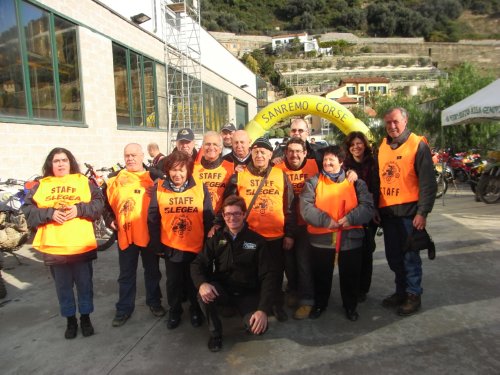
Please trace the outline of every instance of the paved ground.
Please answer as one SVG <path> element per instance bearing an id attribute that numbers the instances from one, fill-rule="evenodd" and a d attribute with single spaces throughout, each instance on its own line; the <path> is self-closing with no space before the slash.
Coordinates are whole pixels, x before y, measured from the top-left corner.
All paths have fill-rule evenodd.
<path id="1" fill-rule="evenodd" d="M 5 258 L 8 297 L 0 302 L 0 374 L 132 374 L 153 373 L 176 374 L 394 374 L 500 374 L 500 205 L 487 205 L 474 201 L 472 194 L 464 188 L 458 191 L 450 189 L 443 204 L 439 199 L 430 220 L 429 230 L 437 244 L 437 258 L 433 261 L 424 258 L 424 286 L 423 307 L 420 313 L 404 319 L 380 306 L 380 299 L 393 292 L 393 277 L 386 263 L 380 238 L 375 256 L 373 285 L 368 300 L 359 307 L 360 320 L 354 323 L 346 320 L 342 313 L 336 273 L 329 310 L 317 320 L 277 322 L 272 317 L 269 332 L 258 338 L 245 335 L 237 318 L 227 319 L 223 352 L 210 353 L 206 347 L 207 337 L 206 326 L 195 329 L 186 320 L 174 331 L 167 330 L 163 320 L 154 318 L 145 305 L 142 279 L 139 285 L 136 312 L 122 328 L 111 328 L 117 294 L 117 249 L 111 249 L 101 254 L 94 267 L 95 313 L 91 315 L 97 334 L 88 338 L 64 339 L 65 320 L 59 316 L 53 281 L 37 254 L 27 246 L 18 252 L 23 264 L 19 266 L 11 255 Z"/>

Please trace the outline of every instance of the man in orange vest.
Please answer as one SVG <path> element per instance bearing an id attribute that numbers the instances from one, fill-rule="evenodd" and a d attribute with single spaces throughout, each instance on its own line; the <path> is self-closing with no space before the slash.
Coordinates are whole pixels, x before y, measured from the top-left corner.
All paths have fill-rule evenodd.
<path id="1" fill-rule="evenodd" d="M 119 299 L 116 305 L 116 314 L 111 325 L 115 327 L 121 326 L 126 322 L 133 312 L 135 307 L 136 285 L 136 278 L 139 254 L 142 259 L 146 291 L 146 303 L 155 317 L 165 316 L 166 312 L 161 304 L 161 292 L 159 284 L 161 277 L 159 266 L 159 257 L 148 246 L 150 239 L 147 224 L 147 215 L 150 199 L 150 194 L 154 184 L 148 171 L 145 171 L 143 165 L 144 155 L 141 145 L 132 142 L 124 148 L 124 156 L 126 168 L 107 181 L 107 197 L 110 208 L 107 212 L 109 216 L 106 220 L 114 230 L 118 231 L 118 250 L 120 273 L 118 280 L 119 286 Z"/>
<path id="2" fill-rule="evenodd" d="M 233 172 L 234 167 L 230 162 L 223 160 L 221 156 L 222 148 L 222 138 L 216 131 L 209 131 L 203 136 L 202 153 L 203 155 L 199 162 L 195 162 L 194 166 L 193 177 L 205 184 L 210 194 L 213 209 L 215 214 L 217 214 L 222 203 L 222 196 L 229 180 Z"/>
<path id="3" fill-rule="evenodd" d="M 273 148 L 268 139 L 259 137 L 251 146 L 251 161 L 246 168 L 231 177 L 230 182 L 224 194 L 224 198 L 235 193 L 244 198 L 248 208 L 247 221 L 250 229 L 258 233 L 267 240 L 268 248 L 272 253 L 275 266 L 279 273 L 279 277 L 276 286 L 276 295 L 274 301 L 273 312 L 278 321 L 285 321 L 289 318 L 283 309 L 284 299 L 282 288 L 284 265 L 284 251 L 290 250 L 293 246 L 293 234 L 296 226 L 295 211 L 292 207 L 294 196 L 293 189 L 285 172 L 275 167 L 270 164 Z M 250 204 L 255 194 L 257 197 L 252 206 Z M 265 180 L 260 191 L 258 190 L 263 178 Z"/>
<path id="4" fill-rule="evenodd" d="M 378 159 L 380 182 L 380 190 L 379 211 L 384 232 L 384 238 L 386 257 L 390 268 L 395 274 L 396 292 L 382 301 L 383 307 L 396 308 L 399 315 L 406 316 L 413 314 L 420 309 L 422 289 L 421 285 L 422 277 L 422 263 L 419 253 L 415 251 L 405 251 L 405 244 L 408 237 L 415 231 L 425 230 L 427 216 L 432 210 L 437 189 L 431 153 L 425 138 L 416 135 L 407 128 L 408 114 L 404 108 L 390 108 L 384 115 L 385 127 L 387 134 L 380 147 Z"/>
<path id="5" fill-rule="evenodd" d="M 306 143 L 300 138 L 292 138 L 287 143 L 285 150 L 285 159 L 275 166 L 285 171 L 289 178 L 294 190 L 294 204 L 297 214 L 297 227 L 294 235 L 294 247 L 289 251 L 285 252 L 285 272 L 287 279 L 288 307 L 299 307 L 293 315 L 294 319 L 303 319 L 308 318 L 314 303 L 314 289 L 311 271 L 311 264 L 306 223 L 300 215 L 298 207 L 299 200 L 299 196 L 304 186 L 305 181 L 315 175 L 319 172 L 318 166 L 314 158 L 307 158 L 307 152 Z"/>
<path id="6" fill-rule="evenodd" d="M 304 118 L 296 118 L 291 121 L 289 135 L 290 139 L 300 139 L 305 142 L 306 146 L 307 155 L 307 159 L 314 158 L 316 161 L 319 169 L 321 169 L 321 156 L 317 153 L 315 148 L 311 144 L 308 140 L 308 136 L 310 135 L 309 125 Z M 286 156 L 283 148 L 279 147 L 274 151 L 272 161 L 274 165 L 281 163 Z"/>

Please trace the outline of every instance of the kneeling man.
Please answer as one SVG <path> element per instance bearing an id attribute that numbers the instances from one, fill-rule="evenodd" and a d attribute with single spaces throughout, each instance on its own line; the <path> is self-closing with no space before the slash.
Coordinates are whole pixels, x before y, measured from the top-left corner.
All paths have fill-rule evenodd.
<path id="1" fill-rule="evenodd" d="M 268 314 L 272 308 L 276 282 L 278 275 L 276 271 L 264 238 L 248 228 L 245 221 L 246 205 L 242 197 L 231 195 L 224 200 L 221 210 L 225 223 L 224 227 L 220 229 L 210 238 L 206 242 L 203 250 L 191 264 L 191 273 L 193 281 L 199 292 L 198 298 L 200 305 L 206 316 L 210 333 L 208 348 L 214 352 L 219 351 L 222 347 L 222 323 L 220 319 L 217 306 L 234 306 L 243 318 L 246 330 L 251 333 L 258 335 L 262 334 L 267 330 L 268 322 Z"/>

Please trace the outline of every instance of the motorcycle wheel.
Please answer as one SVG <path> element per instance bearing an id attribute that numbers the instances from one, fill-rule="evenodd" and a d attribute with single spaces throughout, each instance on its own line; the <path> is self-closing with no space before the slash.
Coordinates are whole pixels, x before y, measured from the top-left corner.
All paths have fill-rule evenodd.
<path id="1" fill-rule="evenodd" d="M 499 177 L 495 177 L 490 175 L 483 175 L 479 181 L 477 188 L 480 200 L 487 204 L 492 204 L 497 202 L 500 198 L 500 184 Z"/>
<path id="2" fill-rule="evenodd" d="M 97 249 L 98 251 L 102 251 L 106 250 L 113 245 L 117 237 L 115 232 L 111 229 L 107 228 L 102 217 L 94 222 L 94 230 L 96 238 L 97 244 L 98 244 Z"/>
<path id="3" fill-rule="evenodd" d="M 443 179 L 443 174 L 439 172 L 436 172 L 436 176 L 437 190 L 436 198 L 440 198 L 441 197 L 445 194 L 448 188 L 448 182 L 444 177 Z"/>

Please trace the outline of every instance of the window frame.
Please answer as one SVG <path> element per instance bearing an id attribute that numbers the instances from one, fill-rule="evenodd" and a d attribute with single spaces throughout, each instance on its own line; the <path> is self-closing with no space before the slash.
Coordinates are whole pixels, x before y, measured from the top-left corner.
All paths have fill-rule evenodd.
<path id="1" fill-rule="evenodd" d="M 113 41 L 112 46 L 116 46 L 126 51 L 125 52 L 127 77 L 126 76 L 127 87 L 128 105 L 129 123 L 128 125 L 118 124 L 117 113 L 114 115 L 117 122 L 117 129 L 122 130 L 155 131 L 162 131 L 166 130 L 159 127 L 158 86 L 156 69 L 159 63 L 155 60 L 137 51 L 117 42 Z M 142 127 L 140 123 L 136 125 L 134 120 L 133 97 L 131 62 L 131 52 L 139 57 L 140 81 L 141 103 Z M 147 124 L 149 115 L 147 114 L 145 88 L 145 74 L 144 63 L 145 59 L 153 64 L 151 69 L 153 86 L 154 108 L 154 126 L 150 128 Z M 114 74 L 115 62 L 113 53 L 113 76 Z M 115 81 L 113 82 L 115 89 L 115 104 L 116 102 L 116 90 Z M 160 64 L 163 68 L 165 67 Z"/>
<path id="2" fill-rule="evenodd" d="M 19 123 L 54 126 L 87 127 L 85 123 L 85 114 L 82 75 L 81 53 L 79 29 L 79 24 L 52 10 L 27 0 L 13 0 L 15 12 L 15 18 L 18 35 L 18 44 L 20 56 L 24 95 L 26 110 L 25 115 L 11 115 L 0 113 L 0 122 Z M 28 52 L 26 36 L 22 22 L 23 13 L 22 8 L 23 4 L 37 8 L 48 15 L 49 36 L 51 57 L 52 75 L 52 82 L 54 90 L 54 101 L 56 118 L 39 118 L 34 116 L 32 92 Z M 77 55 L 75 60 L 78 65 L 78 76 L 81 119 L 75 121 L 64 119 L 62 98 L 60 80 L 58 48 L 57 44 L 55 24 L 55 16 L 73 25 L 75 34 L 76 50 Z"/>

